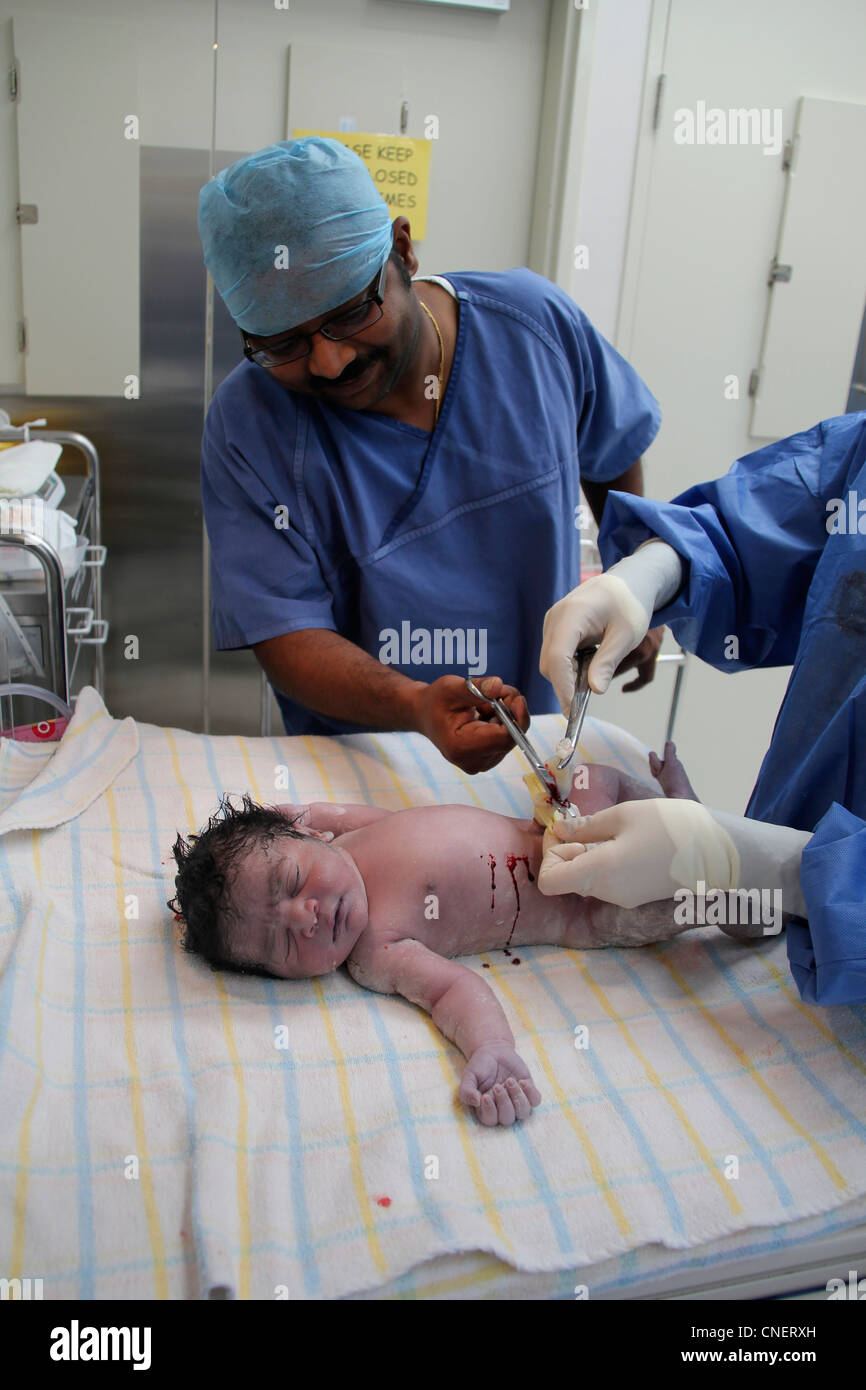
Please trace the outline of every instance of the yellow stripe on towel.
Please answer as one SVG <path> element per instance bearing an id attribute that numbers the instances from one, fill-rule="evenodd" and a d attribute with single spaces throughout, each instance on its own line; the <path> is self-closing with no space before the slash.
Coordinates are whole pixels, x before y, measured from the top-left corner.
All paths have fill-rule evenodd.
<path id="1" fill-rule="evenodd" d="M 327 799 L 332 802 L 335 801 L 333 787 L 326 771 L 323 763 L 316 751 L 313 739 L 308 735 L 304 735 L 303 740 L 318 771 Z"/>
<path id="2" fill-rule="evenodd" d="M 236 1188 L 239 1230 L 238 1240 L 240 1265 L 238 1284 L 238 1298 L 249 1301 L 251 1294 L 251 1232 L 249 1186 L 248 1139 L 248 1104 L 242 1066 L 236 1045 L 231 1014 L 231 1005 L 222 974 L 218 973 L 214 976 L 219 1001 L 221 1019 L 227 1052 L 230 1060 L 238 1097 Z"/>
<path id="3" fill-rule="evenodd" d="M 48 922 L 54 907 L 50 905 L 43 919 L 36 990 L 34 996 L 37 1076 L 20 1126 L 18 1149 L 18 1165 L 14 1201 L 14 1220 L 9 1277 L 13 1279 L 22 1277 L 25 1242 L 29 1160 L 32 1117 L 42 1085 L 44 1071 L 42 1038 L 43 1024 L 41 1001 L 43 993 L 43 978 Z M 39 834 L 33 832 L 33 850 L 37 876 L 41 885 L 41 872 L 39 866 Z"/>
<path id="4" fill-rule="evenodd" d="M 337 1080 L 349 1149 L 353 1186 L 365 1233 L 374 1263 L 379 1272 L 386 1271 L 387 1265 L 373 1220 L 372 1208 L 363 1175 L 357 1126 L 348 1085 L 346 1060 L 338 1041 L 329 1010 L 319 978 L 313 976 L 312 981 L 326 1034 L 336 1066 Z"/>
<path id="5" fill-rule="evenodd" d="M 454 1094 L 453 1110 L 457 1125 L 457 1129 L 469 1173 L 482 1205 L 483 1211 L 500 1240 L 512 1251 L 514 1247 L 505 1234 L 496 1205 L 496 1199 L 485 1181 L 470 1135 L 469 1126 L 480 1122 L 469 1118 L 467 1108 Z M 443 1036 L 427 1014 L 422 1012 L 421 1017 L 433 1041 L 435 1052 L 448 1087 L 453 1091 L 454 1077 Z"/>
<path id="6" fill-rule="evenodd" d="M 185 812 L 189 831 L 194 832 L 197 828 L 194 816 L 192 799 L 182 773 L 177 743 L 173 736 L 172 730 L 167 728 L 164 732 L 171 751 L 172 767 L 176 783 L 183 790 Z"/>
<path id="7" fill-rule="evenodd" d="M 112 839 L 112 858 L 115 874 L 121 968 L 124 1032 L 129 1070 L 130 1102 L 137 1155 L 139 1156 L 141 1188 L 154 1265 L 156 1297 L 168 1300 L 169 1290 L 165 1260 L 165 1247 L 156 1199 L 148 1150 L 142 1098 L 142 1086 L 137 1057 L 135 1041 L 128 926 L 122 873 L 123 859 L 115 790 L 110 786 L 105 794 Z"/>
<path id="8" fill-rule="evenodd" d="M 601 987 L 596 984 L 584 963 L 577 961 L 587 983 L 611 1020 L 615 1022 L 627 1045 L 643 1067 L 654 1088 L 672 1108 L 683 1128 L 725 1197 L 733 1213 L 737 1215 L 742 1214 L 743 1209 L 730 1184 L 719 1170 L 716 1160 L 701 1139 L 677 1097 L 667 1089 L 656 1071 L 632 1037 L 629 1029 L 610 1003 Z"/>
<path id="9" fill-rule="evenodd" d="M 368 735 L 373 746 L 392 779 L 403 803 L 406 808 L 411 808 L 413 804 L 405 790 L 380 742 L 373 735 Z"/>
<path id="10" fill-rule="evenodd" d="M 255 790 L 256 794 L 254 799 L 261 804 L 261 798 L 258 790 L 258 786 L 252 763 L 247 745 L 247 740 L 242 736 L 236 736 L 236 741 L 239 752 L 247 771 L 247 783 L 250 788 Z"/>
<path id="11" fill-rule="evenodd" d="M 681 990 L 714 1029 L 725 1044 L 733 1053 L 746 1071 L 789 1126 L 806 1142 L 833 1182 L 839 1189 L 846 1189 L 848 1185 L 824 1149 L 794 1117 L 781 1099 L 777 1097 L 744 1051 L 730 1036 L 725 1028 L 719 1023 L 691 990 L 683 977 L 670 960 L 662 953 L 657 958 L 661 960 Z"/>
<path id="12" fill-rule="evenodd" d="M 505 994 L 527 1033 L 532 1036 L 535 1048 L 547 1076 L 550 1086 L 558 1101 L 561 1113 L 575 1133 L 586 1156 L 593 1178 L 606 1201 L 620 1232 L 624 1235 L 630 1234 L 632 1229 L 625 1210 L 608 1182 L 603 1165 L 588 1133 L 580 1123 L 567 1094 L 560 1085 L 549 1056 L 533 1027 L 531 1019 L 518 998 L 507 984 L 500 970 L 494 964 L 493 968 L 500 988 Z M 574 951 L 569 951 L 570 955 L 578 960 L 578 964 L 589 980 L 588 974 Z"/>
<path id="13" fill-rule="evenodd" d="M 790 1003 L 809 1019 L 819 1033 L 842 1054 L 846 1060 L 862 1073 L 866 1073 L 866 1063 L 840 1040 L 826 1024 L 823 1020 L 823 1016 L 814 1008 L 804 1003 L 797 991 L 790 987 L 791 983 L 790 975 L 783 974 L 773 963 L 762 954 L 755 952 L 757 957 L 769 972 L 774 980 L 780 987 Z"/>

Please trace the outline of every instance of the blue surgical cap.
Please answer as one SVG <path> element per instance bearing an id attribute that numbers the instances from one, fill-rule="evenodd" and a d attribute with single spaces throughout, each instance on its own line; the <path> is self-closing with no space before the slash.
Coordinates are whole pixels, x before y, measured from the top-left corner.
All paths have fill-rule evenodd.
<path id="1" fill-rule="evenodd" d="M 199 191 L 198 226 L 208 270 L 234 321 L 245 331 L 257 336 L 271 336 L 320 316 L 360 294 L 379 272 L 391 246 L 391 216 L 362 159 L 339 141 L 313 136 L 271 144 L 221 171 Z"/>

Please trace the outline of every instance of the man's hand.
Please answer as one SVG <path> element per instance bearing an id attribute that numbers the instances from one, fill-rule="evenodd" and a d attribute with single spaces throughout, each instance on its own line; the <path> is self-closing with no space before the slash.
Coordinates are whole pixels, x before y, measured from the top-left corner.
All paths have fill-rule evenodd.
<path id="1" fill-rule="evenodd" d="M 514 746 L 511 736 L 498 719 L 490 704 L 470 694 L 462 677 L 448 675 L 421 687 L 417 694 L 416 728 L 434 743 L 448 760 L 469 774 L 486 771 L 497 765 Z M 489 698 L 501 698 L 520 727 L 527 730 L 530 720 L 524 697 L 513 687 L 505 685 L 499 677 L 487 676 L 475 681 L 478 686 Z"/>
<path id="2" fill-rule="evenodd" d="M 636 678 L 622 687 L 623 691 L 629 692 L 641 689 L 654 679 L 657 656 L 663 640 L 664 627 L 650 629 L 639 645 L 622 660 L 614 672 L 614 678 L 633 668 L 637 670 Z"/>
<path id="3" fill-rule="evenodd" d="M 517 1120 L 525 1120 L 530 1116 L 532 1108 L 540 1104 L 541 1096 L 533 1082 L 528 1068 L 511 1045 L 504 1042 L 495 1042 L 478 1047 L 469 1059 L 461 1080 L 458 1096 L 463 1103 L 477 1109 L 479 1119 L 484 1126 L 511 1125 Z"/>

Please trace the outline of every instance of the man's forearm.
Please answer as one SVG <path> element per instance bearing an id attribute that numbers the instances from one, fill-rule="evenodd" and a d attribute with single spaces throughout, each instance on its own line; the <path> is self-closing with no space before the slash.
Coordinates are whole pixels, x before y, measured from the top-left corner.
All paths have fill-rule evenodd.
<path id="1" fill-rule="evenodd" d="M 418 728 L 416 713 L 417 695 L 424 685 L 383 664 L 337 633 L 324 629 L 307 629 L 276 637 L 254 645 L 253 650 L 272 684 L 278 691 L 310 710 L 324 716 L 381 729 L 412 731 Z"/>
<path id="2" fill-rule="evenodd" d="M 600 527 L 605 503 L 609 491 L 627 492 L 640 496 L 644 495 L 642 459 L 638 459 L 633 465 L 617 478 L 604 483 L 593 482 L 587 479 L 581 479 L 581 486 L 597 525 Z"/>

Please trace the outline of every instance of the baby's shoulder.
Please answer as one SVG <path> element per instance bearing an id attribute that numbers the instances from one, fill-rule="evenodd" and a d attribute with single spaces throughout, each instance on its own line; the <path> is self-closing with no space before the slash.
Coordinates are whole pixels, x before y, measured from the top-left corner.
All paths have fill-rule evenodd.
<path id="1" fill-rule="evenodd" d="M 367 989 L 386 994 L 394 992 L 387 966 L 387 958 L 381 959 L 379 953 L 372 953 L 368 950 L 360 950 L 357 945 L 345 963 L 351 977 L 360 985 Z"/>
<path id="2" fill-rule="evenodd" d="M 398 992 L 397 977 L 405 971 L 408 956 L 410 960 L 415 953 L 426 952 L 427 948 L 416 939 L 410 937 L 392 938 L 372 932 L 362 934 L 345 963 L 353 979 L 362 986 L 377 992 L 388 994 Z"/>
<path id="3" fill-rule="evenodd" d="M 370 924 L 358 939 L 345 963 L 353 979 L 367 988 L 383 993 L 390 993 L 394 991 L 393 980 L 393 971 L 389 957 L 389 948 L 393 951 L 396 942 L 386 933 Z"/>

